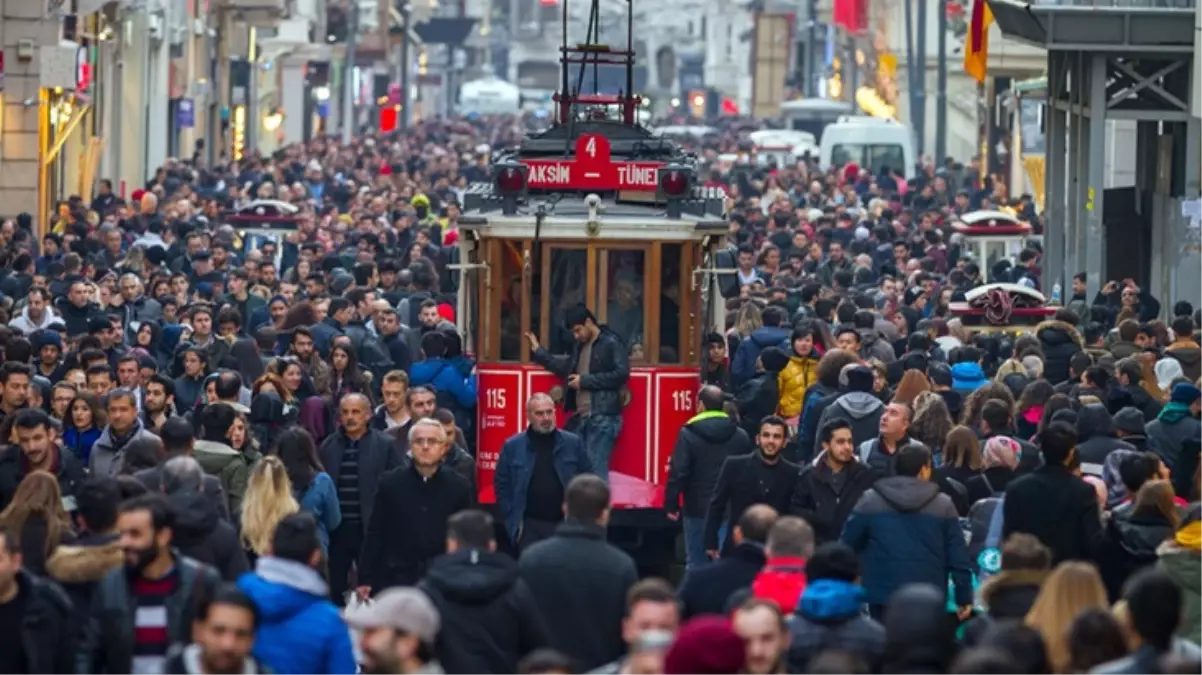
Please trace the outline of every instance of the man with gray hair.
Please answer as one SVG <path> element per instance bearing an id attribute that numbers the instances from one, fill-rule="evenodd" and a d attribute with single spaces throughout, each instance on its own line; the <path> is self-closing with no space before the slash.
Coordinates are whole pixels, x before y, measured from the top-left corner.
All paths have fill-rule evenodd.
<path id="1" fill-rule="evenodd" d="M 161 472 L 161 490 L 177 514 L 173 532 L 173 544 L 184 555 L 209 565 L 219 572 L 223 580 L 231 582 L 250 569 L 235 528 L 219 516 L 212 500 L 203 491 L 205 472 L 194 457 L 186 455 L 180 455 L 164 461 Z"/>
<path id="2" fill-rule="evenodd" d="M 592 472 L 592 467 L 581 438 L 576 434 L 556 428 L 556 410 L 554 402 L 549 395 L 540 393 L 529 397 L 526 407 L 529 429 L 508 439 L 502 447 L 496 466 L 494 481 L 497 504 L 511 543 L 523 550 L 540 540 L 550 537 L 564 517 L 563 508 L 566 486 L 578 475 Z"/>
<path id="3" fill-rule="evenodd" d="M 122 306 L 123 312 L 123 326 L 126 331 L 137 330 L 139 323 L 158 321 L 162 318 L 162 309 L 159 302 L 146 296 L 144 292 L 144 287 L 139 277 L 131 272 L 120 276 L 119 285 L 120 292 L 124 301 Z M 129 343 L 133 344 L 132 336 L 127 334 L 126 338 Z"/>

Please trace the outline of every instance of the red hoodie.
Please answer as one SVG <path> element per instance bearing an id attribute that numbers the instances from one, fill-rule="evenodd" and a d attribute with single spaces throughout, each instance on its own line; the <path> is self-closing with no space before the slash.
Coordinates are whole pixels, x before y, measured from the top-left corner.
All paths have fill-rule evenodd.
<path id="1" fill-rule="evenodd" d="M 753 597 L 775 601 L 785 615 L 793 613 L 806 586 L 805 566 L 806 559 L 782 556 L 770 558 L 754 580 L 751 586 Z"/>

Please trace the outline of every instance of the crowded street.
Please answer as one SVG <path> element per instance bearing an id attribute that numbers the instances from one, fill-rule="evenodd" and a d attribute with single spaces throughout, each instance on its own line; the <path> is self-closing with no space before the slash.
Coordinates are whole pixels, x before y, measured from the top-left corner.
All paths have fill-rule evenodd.
<path id="1" fill-rule="evenodd" d="M 907 13 L 903 73 L 885 41 L 879 2 L 806 2 L 809 24 L 756 8 L 748 23 L 752 93 L 675 73 L 675 56 L 634 44 L 668 18 L 586 0 L 587 29 L 554 0 L 518 16 L 487 2 L 478 27 L 467 2 L 452 19 L 409 4 L 363 9 L 354 1 L 319 6 L 345 72 L 339 79 L 302 36 L 303 2 L 284 18 L 233 3 L 167 32 L 130 7 L 79 9 L 60 38 L 82 41 L 74 88 L 55 81 L 56 59 L 39 58 L 38 95 L 23 104 L 39 121 L 36 180 L 26 201 L 17 155 L 0 135 L 0 617 L 0 673 L 531 673 L 715 674 L 840 673 L 1197 673 L 1202 671 L 1202 322 L 1198 174 L 1198 123 L 1166 72 L 1090 54 L 1084 84 L 1063 45 L 1030 58 L 1047 74 L 1036 84 L 992 72 L 987 33 L 1031 42 L 1006 0 L 937 3 L 939 96 L 927 121 L 925 84 L 895 86 L 913 75 Z M 172 130 L 145 147 L 100 140 L 100 113 L 114 105 L 101 67 L 107 49 L 134 50 L 142 25 L 174 60 L 216 35 L 218 99 L 170 74 Z M 495 41 L 530 64 L 562 10 L 555 95 L 534 95 L 528 74 L 458 81 L 474 67 L 493 68 Z M 954 79 L 969 86 L 971 125 L 948 91 L 948 36 L 958 40 Z M 1162 119 L 1122 102 L 1150 92 L 1183 105 Z M 725 28 L 696 27 L 731 52 L 739 8 Z M 1106 106 L 1109 67 L 1131 81 Z M 775 30 L 803 53 L 768 54 Z M 1095 122 L 1086 116 L 1063 99 L 1093 100 Z M 130 14 L 113 46 L 112 10 Z M 398 76 L 362 65 L 380 53 Z M 673 73 L 648 83 L 645 59 Z M 71 135 L 80 124 L 96 135 L 78 149 Z M 153 101 L 129 115 L 164 117 Z M 1164 10 L 1194 18 L 1193 0 Z M 0 0 L 0 29 L 17 12 Z M 22 69 L 28 44 L 9 50 Z M 779 56 L 789 75 L 761 65 Z M 1112 113 L 1132 135 L 1102 123 Z"/>

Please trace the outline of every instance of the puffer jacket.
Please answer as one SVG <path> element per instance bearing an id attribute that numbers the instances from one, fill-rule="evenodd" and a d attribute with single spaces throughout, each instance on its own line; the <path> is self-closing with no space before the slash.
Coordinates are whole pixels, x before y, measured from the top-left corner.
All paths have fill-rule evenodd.
<path id="1" fill-rule="evenodd" d="M 792 614 L 807 584 L 806 569 L 806 560 L 802 558 L 777 556 L 769 558 L 752 583 L 751 588 L 753 597 L 775 601 L 784 614 Z"/>
<path id="2" fill-rule="evenodd" d="M 1173 542 L 1163 542 L 1157 550 L 1159 568 L 1165 571 L 1182 591 L 1184 615 L 1177 631 L 1178 636 L 1196 643 L 1202 643 L 1202 554 L 1198 550 L 1185 547 Z"/>
<path id="3" fill-rule="evenodd" d="M 670 462 L 668 480 L 665 492 L 665 510 L 670 513 L 681 511 L 687 517 L 704 517 L 714 490 L 722 464 L 727 457 L 750 453 L 755 447 L 746 432 L 736 424 L 734 420 L 721 411 L 705 411 L 690 419 L 680 430 Z"/>
<path id="4" fill-rule="evenodd" d="M 817 369 L 820 357 L 816 350 L 812 350 L 808 356 L 799 356 L 795 354 L 791 357 L 788 364 L 778 375 L 779 397 L 779 414 L 788 420 L 801 414 L 805 395 L 811 384 L 817 381 Z"/>
<path id="5" fill-rule="evenodd" d="M 873 394 L 866 392 L 848 392 L 839 397 L 828 407 L 823 412 L 816 429 L 820 430 L 835 419 L 846 419 L 851 425 L 854 445 L 857 446 L 876 437 L 879 433 L 879 424 L 885 408 L 884 404 Z"/>
<path id="6" fill-rule="evenodd" d="M 1141 512 L 1128 515 L 1111 517 L 1107 524 L 1104 541 L 1099 558 L 1099 569 L 1112 603 L 1121 598 L 1123 585 L 1132 574 L 1142 568 L 1157 562 L 1157 550 L 1160 544 L 1173 535 L 1174 527 L 1164 516 L 1158 513 Z"/>
<path id="7" fill-rule="evenodd" d="M 1173 358 L 1179 362 L 1186 377 L 1192 382 L 1196 382 L 1202 375 L 1202 348 L 1192 340 L 1182 337 L 1165 348 L 1164 356 Z"/>
<path id="8" fill-rule="evenodd" d="M 765 326 L 753 331 L 751 335 L 740 343 L 731 362 L 730 371 L 733 385 L 737 387 L 749 380 L 756 375 L 755 363 L 761 351 L 768 347 L 780 347 L 789 340 L 791 333 L 789 329 L 777 326 Z M 792 349 L 784 349 L 786 354 L 792 353 Z"/>
<path id="9" fill-rule="evenodd" d="M 1106 407 L 1101 404 L 1090 404 L 1082 407 L 1078 412 L 1077 425 L 1078 446 L 1077 452 L 1082 464 L 1082 472 L 1093 475 L 1101 476 L 1107 455 L 1116 450 L 1134 450 L 1134 447 L 1118 438 L 1113 421 Z"/>
<path id="10" fill-rule="evenodd" d="M 1042 348 L 1044 368 L 1042 376 L 1054 385 L 1059 384 L 1070 378 L 1069 363 L 1073 355 L 1083 349 L 1083 341 L 1077 329 L 1070 324 L 1061 321 L 1051 320 L 1040 323 L 1036 328 L 1035 334 Z"/>

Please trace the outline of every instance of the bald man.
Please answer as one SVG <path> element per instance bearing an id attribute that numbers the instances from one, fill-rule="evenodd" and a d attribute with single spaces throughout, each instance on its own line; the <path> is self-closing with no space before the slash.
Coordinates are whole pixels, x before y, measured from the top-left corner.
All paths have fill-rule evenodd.
<path id="1" fill-rule="evenodd" d="M 682 519 L 687 566 L 691 568 L 709 561 L 704 542 L 706 514 L 716 486 L 721 467 L 728 457 L 749 454 L 755 449 L 746 432 L 724 410 L 725 397 L 721 389 L 713 385 L 705 385 L 698 391 L 696 403 L 696 415 L 681 428 L 672 455 L 665 498 L 665 511 L 670 520 Z M 719 533 L 719 540 L 725 540 L 725 531 Z"/>
<path id="2" fill-rule="evenodd" d="M 328 554 L 331 593 L 336 603 L 342 604 L 348 587 L 348 574 L 352 565 L 358 561 L 382 477 L 387 471 L 399 466 L 399 456 L 392 437 L 383 432 L 370 428 L 371 409 L 369 401 L 363 394 L 344 395 L 339 406 L 340 427 L 321 444 L 319 455 L 323 465 L 335 484 L 342 515 L 341 524 L 331 533 Z"/>

